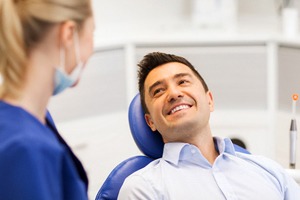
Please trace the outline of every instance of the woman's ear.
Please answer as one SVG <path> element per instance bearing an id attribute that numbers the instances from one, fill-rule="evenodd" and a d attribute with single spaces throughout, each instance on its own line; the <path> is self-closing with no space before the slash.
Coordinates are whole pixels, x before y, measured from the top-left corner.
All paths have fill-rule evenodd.
<path id="1" fill-rule="evenodd" d="M 152 119 L 151 115 L 147 113 L 144 115 L 145 119 L 145 120 L 147 124 L 151 129 L 152 131 L 156 131 L 157 130 Z"/>
<path id="2" fill-rule="evenodd" d="M 61 24 L 59 32 L 59 39 L 61 47 L 63 47 L 67 49 L 73 46 L 74 44 L 74 33 L 76 30 L 76 23 L 74 21 L 68 20 Z"/>

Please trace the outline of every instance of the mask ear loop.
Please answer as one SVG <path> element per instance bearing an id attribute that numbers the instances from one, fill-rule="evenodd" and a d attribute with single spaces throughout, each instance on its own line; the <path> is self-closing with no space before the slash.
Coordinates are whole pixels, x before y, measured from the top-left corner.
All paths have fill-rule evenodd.
<path id="1" fill-rule="evenodd" d="M 76 29 L 74 31 L 74 36 L 73 34 L 74 41 L 75 55 L 77 64 L 76 65 L 75 69 L 73 69 L 72 73 L 71 71 L 70 77 L 75 80 L 79 79 L 80 76 L 83 68 L 83 63 L 81 61 L 80 56 L 79 39 L 78 33 Z"/>
<path id="2" fill-rule="evenodd" d="M 76 61 L 78 65 L 81 61 L 80 56 L 81 54 L 79 46 L 79 38 L 77 30 L 75 29 L 73 37 L 74 37 L 75 45 L 75 51 Z"/>
<path id="3" fill-rule="evenodd" d="M 61 46 L 60 49 L 60 62 L 59 67 L 61 71 L 66 72 L 65 69 L 65 52 L 63 48 Z"/>

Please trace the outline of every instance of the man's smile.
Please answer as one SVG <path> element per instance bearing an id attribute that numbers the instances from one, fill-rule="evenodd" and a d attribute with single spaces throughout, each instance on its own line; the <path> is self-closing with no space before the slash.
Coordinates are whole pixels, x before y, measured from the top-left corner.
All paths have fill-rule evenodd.
<path id="1" fill-rule="evenodd" d="M 175 106 L 175 107 L 171 109 L 171 111 L 167 114 L 169 115 L 173 114 L 181 110 L 187 109 L 191 107 L 191 106 L 186 104 L 182 104 L 182 105 Z"/>

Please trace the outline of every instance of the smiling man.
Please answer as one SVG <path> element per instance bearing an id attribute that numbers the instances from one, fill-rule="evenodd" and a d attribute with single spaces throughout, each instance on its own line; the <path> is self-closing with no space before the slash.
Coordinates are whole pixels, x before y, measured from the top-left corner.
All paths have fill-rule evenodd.
<path id="1" fill-rule="evenodd" d="M 158 200 L 208 199 L 217 200 L 228 199 L 232 200 L 237 199 L 241 200 L 264 199 L 280 200 L 285 199 L 300 199 L 300 188 L 293 179 L 286 174 L 283 168 L 273 161 L 263 157 L 235 152 L 234 147 L 230 139 L 213 137 L 209 124 L 210 114 L 214 109 L 213 97 L 201 75 L 196 71 L 192 64 L 182 57 L 158 52 L 154 52 L 146 55 L 139 64 L 138 78 L 142 105 L 145 112 L 146 122 L 153 131 L 159 131 L 165 143 L 163 157 L 152 162 L 144 168 L 134 173 L 126 179 L 120 191 L 118 199 L 141 199 Z"/>

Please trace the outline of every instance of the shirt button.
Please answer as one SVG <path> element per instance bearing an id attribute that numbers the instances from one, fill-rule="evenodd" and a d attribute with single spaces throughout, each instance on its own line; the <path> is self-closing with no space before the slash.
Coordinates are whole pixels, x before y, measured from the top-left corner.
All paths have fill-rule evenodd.
<path id="1" fill-rule="evenodd" d="M 193 148 L 191 151 L 192 154 L 195 154 L 196 152 L 195 148 L 194 150 Z"/>

